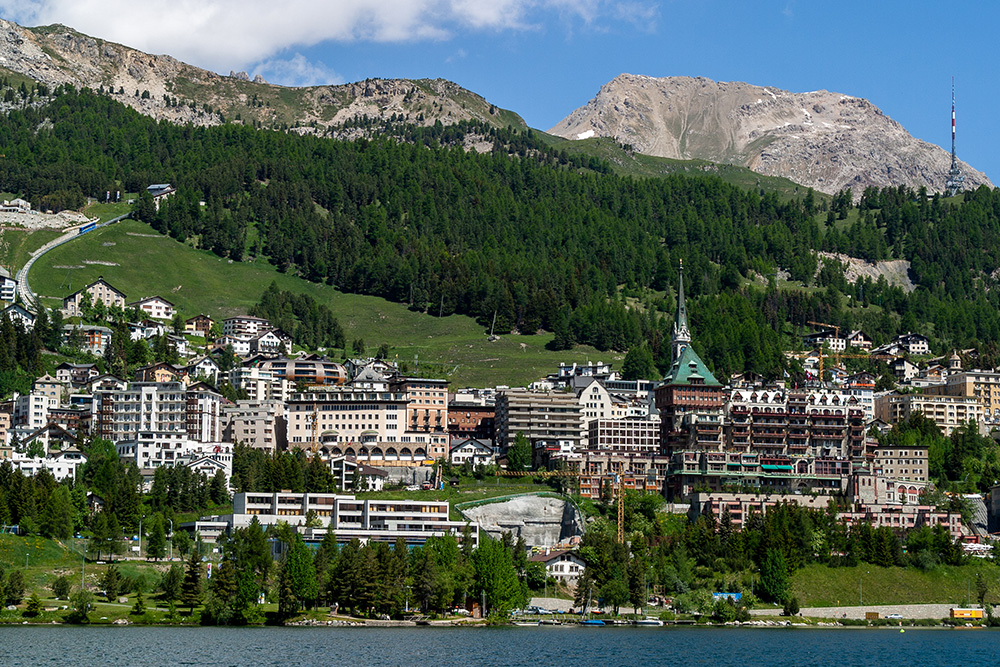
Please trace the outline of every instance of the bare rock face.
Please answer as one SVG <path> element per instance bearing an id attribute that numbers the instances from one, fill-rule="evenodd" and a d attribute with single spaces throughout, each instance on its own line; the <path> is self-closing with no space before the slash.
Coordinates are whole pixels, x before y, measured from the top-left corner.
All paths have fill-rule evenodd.
<path id="1" fill-rule="evenodd" d="M 549 133 L 571 139 L 604 136 L 632 146 L 640 153 L 676 159 L 701 159 L 744 166 L 762 174 L 784 177 L 829 194 L 850 186 L 857 195 L 867 186 L 925 186 L 932 192 L 944 190 L 951 159 L 949 151 L 914 138 L 903 127 L 865 99 L 824 91 L 797 93 L 739 82 L 717 82 L 702 78 L 677 77 L 659 78 L 623 74 L 603 86 L 595 98 L 559 122 Z M 969 189 L 990 183 L 984 174 L 960 162 Z"/>
<path id="2" fill-rule="evenodd" d="M 559 499 L 534 496 L 523 496 L 496 503 L 480 505 L 463 510 L 464 516 L 496 539 L 500 539 L 504 532 L 510 532 L 515 538 L 522 537 L 528 546 L 551 547 L 583 534 L 583 518 L 571 503 Z"/>
<path id="3" fill-rule="evenodd" d="M 100 91 L 148 116 L 172 122 L 211 126 L 225 121 L 255 123 L 262 127 L 279 127 L 303 134 L 344 134 L 338 126 L 355 119 L 388 120 L 394 116 L 415 124 L 432 125 L 439 120 L 445 125 L 476 119 L 502 127 L 512 124 L 526 127 L 522 120 L 510 112 L 502 113 L 483 98 L 446 80 L 392 80 L 372 79 L 354 84 L 289 88 L 268 84 L 262 76 L 233 71 L 224 76 L 189 65 L 165 55 L 150 55 L 123 45 L 92 38 L 62 25 L 28 28 L 0 19 L 0 66 L 54 87 L 65 83 Z"/>

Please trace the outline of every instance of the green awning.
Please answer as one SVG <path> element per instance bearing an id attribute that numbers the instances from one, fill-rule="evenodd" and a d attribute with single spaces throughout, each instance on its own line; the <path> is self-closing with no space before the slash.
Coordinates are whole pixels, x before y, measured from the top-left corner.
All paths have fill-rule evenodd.
<path id="1" fill-rule="evenodd" d="M 764 470 L 788 470 L 788 471 L 792 470 L 792 465 L 777 465 L 765 464 L 760 467 Z"/>

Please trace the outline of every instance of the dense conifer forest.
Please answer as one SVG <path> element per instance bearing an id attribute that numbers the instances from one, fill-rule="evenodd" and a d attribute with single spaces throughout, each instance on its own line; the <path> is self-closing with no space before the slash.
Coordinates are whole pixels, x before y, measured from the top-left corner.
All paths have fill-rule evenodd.
<path id="1" fill-rule="evenodd" d="M 661 371 L 669 358 L 669 326 L 678 261 L 683 259 L 696 348 L 719 376 L 750 370 L 773 377 L 790 368 L 780 351 L 798 345 L 798 335 L 811 319 L 865 330 L 878 343 L 904 331 L 928 333 L 937 352 L 950 347 L 977 347 L 986 362 L 996 361 L 1000 322 L 995 274 L 1000 267 L 1000 193 L 984 188 L 953 200 L 902 187 L 865 191 L 857 205 L 848 191 L 827 202 L 805 191 L 797 201 L 740 189 L 712 177 L 672 176 L 639 180 L 614 174 L 606 163 L 553 150 L 536 133 L 471 124 L 419 128 L 383 122 L 383 138 L 344 141 L 259 130 L 237 124 L 206 128 L 158 123 L 100 95 L 58 88 L 46 105 L 11 112 L 0 120 L 0 183 L 37 204 L 55 209 L 115 191 L 141 192 L 151 183 L 172 182 L 179 191 L 157 211 L 146 194 L 139 197 L 134 214 L 164 233 L 235 260 L 264 256 L 281 270 L 352 292 L 378 295 L 433 315 L 468 314 L 496 332 L 554 330 L 556 349 L 582 343 L 622 351 L 647 345 Z M 913 293 L 865 278 L 849 285 L 837 263 L 817 260 L 816 249 L 843 252 L 868 260 L 907 259 L 917 288 Z M 493 144 L 492 152 L 480 154 L 461 148 L 468 135 Z M 795 289 L 775 281 L 779 270 L 787 271 Z"/>

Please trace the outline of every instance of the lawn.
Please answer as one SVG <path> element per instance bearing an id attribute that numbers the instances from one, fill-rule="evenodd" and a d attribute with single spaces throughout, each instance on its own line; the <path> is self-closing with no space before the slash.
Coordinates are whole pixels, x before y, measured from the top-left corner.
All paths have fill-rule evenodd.
<path id="1" fill-rule="evenodd" d="M 62 234 L 60 230 L 46 229 L 33 231 L 24 229 L 9 228 L 0 231 L 0 265 L 11 269 L 12 277 L 27 261 L 32 252 L 46 243 Z"/>
<path id="2" fill-rule="evenodd" d="M 376 297 L 348 294 L 283 273 L 263 261 L 240 263 L 224 259 L 160 235 L 146 225 L 129 219 L 88 234 L 51 251 L 34 264 L 29 277 L 33 288 L 51 307 L 67 295 L 102 276 L 125 293 L 129 301 L 157 294 L 173 302 L 185 318 L 204 313 L 217 319 L 246 313 L 273 280 L 283 290 L 309 294 L 332 309 L 343 327 L 348 341 L 361 338 L 371 350 L 383 343 L 390 345 L 392 357 L 419 373 L 448 378 L 454 387 L 507 385 L 520 386 L 556 370 L 557 364 L 598 360 L 620 364 L 624 354 L 602 353 L 591 347 L 579 346 L 572 351 L 554 352 L 544 349 L 552 334 L 525 336 L 504 335 L 494 342 L 487 341 L 486 329 L 467 316 L 455 315 L 442 318 L 411 311 L 405 306 Z"/>
<path id="3" fill-rule="evenodd" d="M 972 602 L 976 603 L 976 574 L 982 572 L 989 586 L 987 600 L 993 604 L 1000 604 L 1000 567 L 989 563 L 979 562 L 964 566 L 939 566 L 926 572 L 913 568 L 884 568 L 866 565 L 850 568 L 830 568 L 823 565 L 811 565 L 796 572 L 792 579 L 792 594 L 798 597 L 801 606 L 821 606 L 860 605 L 862 592 L 864 605 L 882 605 L 920 603 L 932 603 L 966 605 L 971 591 Z"/>

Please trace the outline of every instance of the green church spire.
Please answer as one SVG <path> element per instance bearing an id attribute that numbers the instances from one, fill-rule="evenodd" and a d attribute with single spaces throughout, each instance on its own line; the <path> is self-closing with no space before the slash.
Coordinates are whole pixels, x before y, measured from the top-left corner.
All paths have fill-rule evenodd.
<path id="1" fill-rule="evenodd" d="M 678 298 L 671 343 L 672 349 L 672 359 L 677 360 L 685 348 L 689 346 L 691 341 L 691 333 L 688 325 L 683 276 L 683 263 L 681 259 L 679 270 L 679 277 Z"/>

